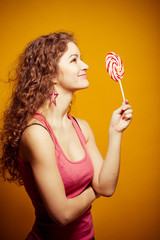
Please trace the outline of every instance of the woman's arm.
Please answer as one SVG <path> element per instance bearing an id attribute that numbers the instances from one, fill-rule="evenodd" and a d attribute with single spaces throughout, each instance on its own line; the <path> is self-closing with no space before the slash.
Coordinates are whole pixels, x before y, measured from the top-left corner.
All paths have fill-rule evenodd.
<path id="1" fill-rule="evenodd" d="M 113 113 L 110 124 L 109 132 L 109 136 L 108 147 L 106 156 L 104 161 L 96 145 L 95 139 L 92 130 L 86 122 L 80 120 L 79 122 L 87 140 L 86 147 L 87 145 L 87 150 L 90 156 L 93 163 L 94 169 L 94 175 L 92 185 L 96 192 L 104 196 L 112 196 L 115 190 L 117 183 L 119 174 L 120 164 L 120 154 L 121 144 L 122 132 L 127 128 L 131 121 L 132 117 L 132 111 L 131 107 L 126 99 L 126 102 L 122 104 L 122 106 Z"/>
<path id="2" fill-rule="evenodd" d="M 47 131 L 39 126 L 33 125 L 33 126 L 25 130 L 22 136 L 20 144 L 20 149 L 19 154 L 23 161 L 28 161 L 30 163 L 37 186 L 46 208 L 51 218 L 52 219 L 61 225 L 65 225 L 71 222 L 80 216 L 89 208 L 92 203 L 96 198 L 96 194 L 92 187 L 89 187 L 82 192 L 79 196 L 69 199 L 67 199 L 65 192 L 64 185 L 61 178 L 56 162 L 55 155 L 55 147 L 51 138 Z"/>

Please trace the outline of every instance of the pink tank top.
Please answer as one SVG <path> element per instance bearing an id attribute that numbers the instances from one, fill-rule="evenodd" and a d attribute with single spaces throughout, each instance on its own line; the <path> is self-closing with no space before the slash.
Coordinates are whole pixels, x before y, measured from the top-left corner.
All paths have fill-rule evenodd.
<path id="1" fill-rule="evenodd" d="M 35 211 L 36 219 L 31 232 L 29 234 L 27 239 L 32 240 L 32 239 L 43 240 L 89 240 L 93 238 L 94 234 L 92 218 L 91 213 L 91 208 L 88 209 L 84 214 L 74 221 L 63 227 L 56 224 L 49 216 L 46 210 L 35 183 L 30 164 L 22 161 L 18 157 L 18 163 L 20 174 L 24 182 L 25 188 L 33 204 Z M 42 115 L 37 113 L 34 117 L 42 123 L 44 127 L 48 130 L 55 145 L 55 152 L 57 165 L 63 181 L 65 188 L 67 198 L 71 198 L 75 197 L 81 193 L 91 182 L 93 177 L 93 166 L 90 158 L 88 154 L 85 146 L 86 142 L 85 138 L 79 126 L 75 120 L 68 113 L 68 118 L 71 120 L 76 132 L 83 147 L 85 155 L 81 160 L 73 162 L 68 159 L 65 155 L 55 136 L 53 131 L 49 124 Z"/>

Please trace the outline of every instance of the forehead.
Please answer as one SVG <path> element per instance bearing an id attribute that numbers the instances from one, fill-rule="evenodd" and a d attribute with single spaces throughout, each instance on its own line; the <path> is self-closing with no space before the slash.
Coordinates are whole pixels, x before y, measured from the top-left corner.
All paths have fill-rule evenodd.
<path id="1" fill-rule="evenodd" d="M 61 58 L 62 59 L 66 59 L 70 57 L 71 55 L 76 54 L 80 55 L 80 52 L 78 48 L 73 42 L 69 42 L 67 45 L 68 49 L 67 50 L 63 55 Z"/>

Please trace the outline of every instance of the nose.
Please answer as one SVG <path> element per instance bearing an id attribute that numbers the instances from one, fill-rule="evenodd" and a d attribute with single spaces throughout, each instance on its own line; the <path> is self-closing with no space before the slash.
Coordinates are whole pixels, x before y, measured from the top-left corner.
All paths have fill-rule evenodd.
<path id="1" fill-rule="evenodd" d="M 89 66 L 81 60 L 81 66 L 83 70 L 88 70 L 89 68 Z"/>

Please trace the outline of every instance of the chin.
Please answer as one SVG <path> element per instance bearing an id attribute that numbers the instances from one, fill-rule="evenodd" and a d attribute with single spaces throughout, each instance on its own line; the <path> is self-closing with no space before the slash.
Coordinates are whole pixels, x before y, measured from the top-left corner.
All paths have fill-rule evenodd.
<path id="1" fill-rule="evenodd" d="M 87 89 L 89 86 L 89 81 L 86 87 Z"/>
<path id="2" fill-rule="evenodd" d="M 77 88 L 76 85 L 73 91 L 76 91 L 85 89 L 89 87 L 89 83 L 87 79 L 84 80 L 86 81 L 81 81 L 81 82 L 77 84 Z"/>
<path id="3" fill-rule="evenodd" d="M 86 79 L 85 78 L 84 85 L 86 87 L 90 86 L 89 85 L 89 81 Z"/>
<path id="4" fill-rule="evenodd" d="M 89 82 L 87 81 L 84 85 L 83 84 L 81 89 L 85 89 L 89 87 Z"/>
<path id="5" fill-rule="evenodd" d="M 89 87 L 89 84 L 87 85 L 76 88 L 73 92 L 81 90 L 86 89 Z"/>

